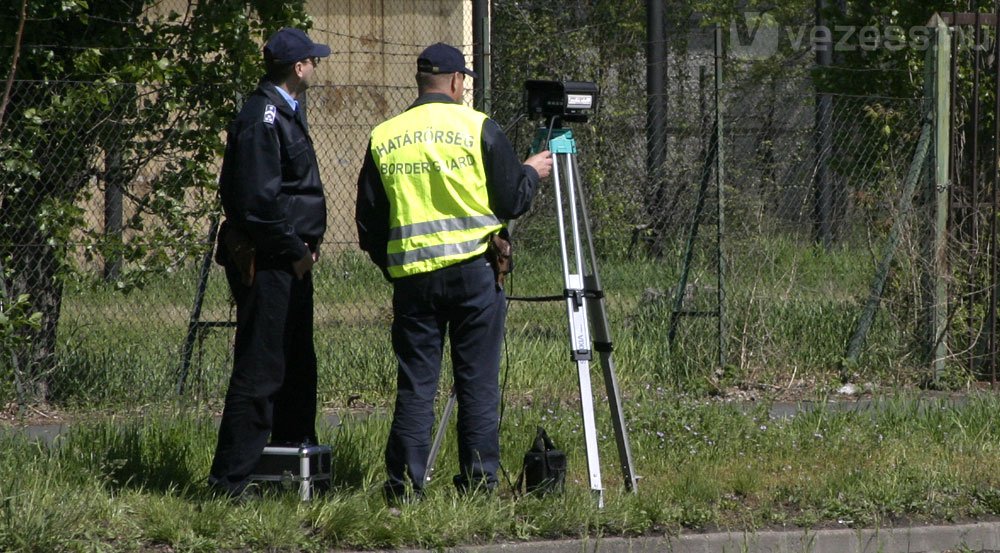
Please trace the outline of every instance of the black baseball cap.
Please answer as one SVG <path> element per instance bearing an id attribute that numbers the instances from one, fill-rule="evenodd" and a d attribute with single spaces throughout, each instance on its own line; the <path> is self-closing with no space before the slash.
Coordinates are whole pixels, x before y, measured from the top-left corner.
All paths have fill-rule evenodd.
<path id="1" fill-rule="evenodd" d="M 312 57 L 328 57 L 332 51 L 328 45 L 314 43 L 301 29 L 286 27 L 279 30 L 272 34 L 263 48 L 265 59 L 281 64 L 291 64 Z"/>
<path id="2" fill-rule="evenodd" d="M 460 72 L 477 79 L 477 73 L 465 67 L 465 60 L 463 54 L 457 49 L 447 44 L 439 42 L 428 47 L 419 55 L 417 62 L 418 72 L 437 74 Z"/>

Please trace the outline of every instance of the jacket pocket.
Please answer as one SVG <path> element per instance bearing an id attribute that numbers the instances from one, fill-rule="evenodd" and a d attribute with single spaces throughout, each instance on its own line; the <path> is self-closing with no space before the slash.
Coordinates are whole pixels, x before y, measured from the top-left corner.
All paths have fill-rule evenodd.
<path id="1" fill-rule="evenodd" d="M 288 157 L 287 169 L 289 180 L 296 180 L 304 178 L 310 169 L 312 164 L 312 157 L 308 141 L 304 138 L 289 145 L 287 149 Z"/>

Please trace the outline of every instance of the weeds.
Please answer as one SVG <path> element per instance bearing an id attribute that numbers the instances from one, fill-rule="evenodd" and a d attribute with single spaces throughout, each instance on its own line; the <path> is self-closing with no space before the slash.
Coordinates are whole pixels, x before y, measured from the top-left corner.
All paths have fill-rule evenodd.
<path id="1" fill-rule="evenodd" d="M 508 406 L 501 435 L 504 467 L 515 477 L 532 428 L 541 424 L 568 455 L 570 469 L 565 493 L 541 498 L 517 498 L 505 485 L 493 496 L 457 496 L 448 481 L 457 469 L 454 435 L 447 438 L 425 501 L 392 513 L 381 500 L 382 454 L 389 421 L 382 415 L 347 417 L 338 428 L 321 427 L 321 440 L 333 444 L 334 489 L 305 504 L 293 493 L 269 495 L 259 501 L 236 506 L 205 493 L 204 483 L 215 438 L 213 425 L 204 413 L 165 410 L 138 417 L 79 423 L 51 447 L 31 443 L 13 432 L 0 436 L 6 462 L 0 466 L 0 551 L 45 551 L 90 548 L 114 551 L 156 546 L 190 551 L 287 549 L 317 551 L 333 548 L 436 548 L 511 540 L 656 534 L 713 527 L 753 529 L 775 526 L 881 526 L 899 521 L 952 520 L 1000 515 L 1000 431 L 991 423 L 1000 401 L 990 395 L 974 396 L 961 404 L 903 396 L 881 399 L 865 410 L 840 412 L 820 407 L 789 418 L 771 419 L 766 405 L 746 412 L 735 407 L 672 398 L 651 389 L 626 405 L 639 484 L 637 495 L 623 490 L 607 413 L 597 410 L 606 508 L 598 510 L 589 487 L 577 406 L 563 401 Z"/>
<path id="2" fill-rule="evenodd" d="M 871 262 L 848 246 L 825 254 L 784 237 L 743 247 L 732 243 L 727 286 L 727 365 L 718 368 L 717 324 L 710 318 L 681 318 L 676 321 L 676 339 L 668 341 L 679 266 L 659 260 L 610 258 L 603 260 L 600 269 L 608 306 L 619 376 L 627 393 L 647 384 L 700 395 L 750 387 L 781 389 L 805 381 L 828 391 L 828 377 L 844 355 L 844 344 L 868 290 Z M 139 293 L 125 294 L 102 282 L 68 282 L 59 327 L 59 362 L 50 377 L 50 401 L 60 406 L 124 407 L 156 402 L 174 393 L 196 280 L 193 268 L 151 282 Z M 352 251 L 327 256 L 317 270 L 315 340 L 319 362 L 320 393 L 323 404 L 343 406 L 348 400 L 369 405 L 387 405 L 394 391 L 394 364 L 389 337 L 391 288 L 365 258 Z M 507 338 L 512 385 L 519 394 L 564 396 L 574 377 L 566 360 L 565 308 L 560 302 L 510 304 Z M 876 321 L 863 356 L 847 375 L 858 384 L 872 383 L 888 387 L 919 382 L 926 377 L 918 359 L 912 358 L 909 319 L 884 313 Z M 198 335 L 186 388 L 187 396 L 217 402 L 224 394 L 231 363 L 232 329 L 215 328 Z M 563 279 L 547 245 L 526 240 L 508 287 L 509 296 L 559 295 Z M 715 308 L 716 292 L 711 260 L 698 258 L 691 274 L 685 309 L 709 311 Z M 227 321 L 234 315 L 222 276 L 212 273 L 201 318 L 210 321 Z M 14 397 L 12 378 L 6 388 L 0 386 L 0 401 Z M 951 370 L 950 386 L 962 386 L 964 372 Z"/>

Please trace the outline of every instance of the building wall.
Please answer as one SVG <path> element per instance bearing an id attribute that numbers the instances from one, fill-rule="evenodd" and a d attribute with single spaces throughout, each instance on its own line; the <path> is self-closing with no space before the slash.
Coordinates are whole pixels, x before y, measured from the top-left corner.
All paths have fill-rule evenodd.
<path id="1" fill-rule="evenodd" d="M 310 38 L 331 47 L 332 55 L 321 62 L 306 100 L 308 119 L 328 200 L 328 230 L 325 243 L 328 249 L 356 248 L 356 233 L 353 218 L 356 181 L 363 159 L 369 132 L 378 123 L 405 109 L 416 96 L 414 77 L 417 56 L 427 45 L 440 41 L 450 43 L 464 52 L 470 68 L 472 63 L 471 0 L 310 0 L 305 7 L 313 20 Z M 85 202 L 88 217 L 98 229 L 104 226 L 103 186 L 95 180 L 93 198 Z M 166 16 L 171 11 L 183 14 L 188 10 L 188 0 L 166 0 L 156 6 L 155 12 Z M 135 214 L 135 203 L 125 200 L 125 220 Z M 148 175 L 157 173 L 160 167 L 153 165 L 137 180 L 148 181 Z M 471 81 L 466 81 L 470 88 L 466 101 L 471 105 Z M 225 129 L 219 129 L 220 140 L 225 140 Z M 262 58 L 259 71 L 263 74 Z M 141 181 L 132 186 L 144 186 Z"/>
<path id="2" fill-rule="evenodd" d="M 356 233 L 353 218 L 357 175 L 362 163 L 369 133 L 372 127 L 405 109 L 415 98 L 416 56 L 427 46 L 438 41 L 453 44 L 465 53 L 470 67 L 472 62 L 471 0 L 313 0 L 307 3 L 307 11 L 314 20 L 310 36 L 313 40 L 330 45 L 333 54 L 318 67 L 314 86 L 307 94 L 309 129 L 316 145 L 322 177 L 327 191 L 329 216 L 326 244 L 336 249 L 355 247 Z"/>

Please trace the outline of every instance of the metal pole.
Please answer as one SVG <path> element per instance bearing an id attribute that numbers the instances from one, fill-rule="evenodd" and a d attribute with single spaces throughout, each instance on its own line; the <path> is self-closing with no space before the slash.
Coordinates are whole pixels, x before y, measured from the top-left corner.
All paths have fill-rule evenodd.
<path id="1" fill-rule="evenodd" d="M 195 341 L 201 328 L 204 324 L 200 320 L 203 303 L 207 288 L 209 274 L 211 270 L 215 243 L 219 227 L 219 215 L 213 215 L 211 219 L 207 241 L 207 250 L 203 257 L 199 273 L 199 280 L 193 305 L 185 341 L 182 347 L 182 358 L 176 390 L 178 395 L 183 395 L 186 381 L 190 368 L 191 357 Z"/>
<path id="2" fill-rule="evenodd" d="M 848 345 L 845 359 L 852 363 L 857 361 L 877 312 L 894 255 L 900 241 L 903 229 L 911 208 L 913 194 L 920 179 L 929 149 L 933 128 L 932 122 L 928 117 L 923 125 L 914 156 L 911 162 L 893 226 L 880 263 L 877 268 L 870 289 L 870 293 Z"/>
<path id="3" fill-rule="evenodd" d="M 121 151 L 117 146 L 105 154 L 104 193 L 104 235 L 110 239 L 109 243 L 118 244 L 122 243 L 123 217 L 123 191 L 121 185 L 122 178 L 121 171 Z M 122 258 L 117 248 L 113 248 L 110 255 L 104 259 L 103 273 L 105 280 L 110 281 L 118 279 L 122 265 Z"/>
<path id="4" fill-rule="evenodd" d="M 726 364 L 725 284 L 725 255 L 723 246 L 725 202 L 724 187 L 724 150 L 722 88 L 724 52 L 722 28 L 717 26 L 715 30 L 715 132 L 715 147 L 717 202 L 717 293 L 718 315 L 718 342 L 719 366 L 723 368 Z"/>
<path id="5" fill-rule="evenodd" d="M 935 385 L 943 372 L 947 348 L 945 329 L 947 321 L 947 237 L 949 182 L 949 149 L 950 141 L 949 116 L 950 96 L 949 75 L 949 64 L 952 54 L 949 28 L 941 19 L 937 17 L 934 69 L 935 67 L 935 128 L 934 229 L 932 251 L 933 304 L 930 312 L 933 346 L 931 363 Z"/>
<path id="6" fill-rule="evenodd" d="M 876 269 L 875 275 L 871 284 L 868 298 L 849 341 L 845 357 L 848 362 L 856 362 L 860 354 L 878 309 L 890 268 L 911 208 L 913 196 L 921 176 L 934 134 L 935 108 L 934 95 L 937 91 L 935 84 L 934 52 L 927 51 L 924 72 L 924 101 L 921 107 L 923 123 L 915 152 L 910 164 L 894 222 L 880 262 Z M 932 331 L 931 336 L 937 336 Z"/>
<path id="7" fill-rule="evenodd" d="M 27 404 L 27 394 L 21 376 L 16 349 L 12 348 L 11 355 L 11 360 L 18 405 L 18 410 L 19 414 L 23 414 Z M 0 258 L 0 292 L 3 298 L 10 301 L 11 297 L 7 287 L 5 270 L 2 264 L 2 258 Z"/>
<path id="8" fill-rule="evenodd" d="M 710 132 L 708 149 L 704 156 L 701 181 L 694 214 L 683 258 L 683 265 L 675 296 L 668 332 L 668 342 L 672 344 L 676 336 L 679 319 L 682 315 L 693 316 L 717 316 L 718 362 L 720 367 L 725 366 L 727 361 L 726 343 L 727 339 L 725 303 L 725 255 L 723 243 L 725 213 L 723 137 L 723 102 L 722 97 L 724 52 L 722 28 L 715 27 L 715 79 L 714 83 L 715 103 L 714 108 L 715 120 Z M 717 307 L 715 311 L 684 311 L 683 300 L 693 256 L 693 250 L 708 189 L 713 165 L 715 169 L 717 212 L 716 255 L 717 265 Z"/>
<path id="9" fill-rule="evenodd" d="M 664 24 L 663 0 L 646 0 L 647 22 L 647 174 L 651 184 L 650 189 L 655 190 L 659 188 L 666 156 L 666 127 L 667 109 L 665 84 L 666 50 L 666 42 Z"/>
<path id="10" fill-rule="evenodd" d="M 672 311 L 668 331 L 668 343 L 673 345 L 678 329 L 679 321 L 682 316 L 717 316 L 719 311 L 709 312 L 688 311 L 684 309 L 684 299 L 693 260 L 695 243 L 697 239 L 702 215 L 712 174 L 712 168 L 718 166 L 716 159 L 718 132 L 718 127 L 714 121 L 709 122 L 707 112 L 707 101 L 702 94 L 701 103 L 705 143 L 699 155 L 702 159 L 702 165 L 699 190 L 689 232 L 684 251 L 682 268 L 675 292 Z M 705 68 L 703 65 L 700 69 L 700 77 L 704 78 Z M 718 86 L 713 86 L 717 98 L 718 96 Z M 718 106 L 713 106 L 713 111 L 718 112 Z M 720 76 L 716 74 L 715 79 L 717 84 Z M 704 87 L 700 81 L 700 89 Z"/>
<path id="11" fill-rule="evenodd" d="M 991 192 L 990 231 L 990 254 L 989 258 L 990 268 L 989 343 L 989 367 L 992 388 L 997 388 L 997 311 L 998 304 L 997 287 L 998 258 L 997 254 L 998 240 L 998 231 L 996 221 L 998 214 L 998 186 L 1000 186 L 1000 70 L 994 70 L 994 106 L 993 118 L 994 130 L 993 157 L 990 161 L 993 171 L 993 179 Z M 1000 60 L 1000 0 L 996 0 L 994 8 L 997 25 L 994 29 L 994 60 Z"/>
<path id="12" fill-rule="evenodd" d="M 443 413 L 430 450 L 426 464 L 424 481 L 427 483 L 431 481 L 434 475 L 436 461 L 446 434 L 450 418 L 457 404 L 457 398 L 455 389 L 453 386 Z"/>
<path id="13" fill-rule="evenodd" d="M 472 6 L 473 46 L 473 70 L 481 77 L 473 82 L 474 92 L 474 105 L 477 110 L 485 113 L 489 113 L 491 106 L 489 90 L 490 84 L 490 0 L 473 0 Z"/>
<path id="14" fill-rule="evenodd" d="M 973 90 L 971 100 L 971 172 L 970 176 L 971 192 L 969 203 L 969 212 L 971 219 L 971 250 L 969 255 L 968 276 L 968 287 L 969 307 L 967 315 L 970 340 L 968 350 L 968 367 L 971 374 L 976 374 L 976 346 L 974 342 L 978 333 L 976 326 L 976 306 L 980 297 L 979 286 L 977 282 L 977 268 L 980 248 L 979 221 L 980 198 L 979 179 L 979 137 L 980 103 L 979 99 L 981 68 L 981 58 L 979 51 L 981 37 L 980 28 L 980 14 L 976 5 L 972 54 L 974 58 L 973 71 Z"/>
<path id="15" fill-rule="evenodd" d="M 831 249 L 833 238 L 833 192 L 829 172 L 828 162 L 832 147 L 832 139 L 830 134 L 832 111 L 832 99 L 830 95 L 818 91 L 823 88 L 822 78 L 826 76 L 822 69 L 832 65 L 832 37 L 830 33 L 818 33 L 817 37 L 823 36 L 816 42 L 816 64 L 821 68 L 817 85 L 815 123 L 814 135 L 815 139 L 816 168 L 814 185 L 815 203 L 815 231 L 816 241 L 827 251 Z M 815 11 L 817 29 L 826 28 L 823 13 L 826 7 L 825 0 L 816 0 Z"/>

